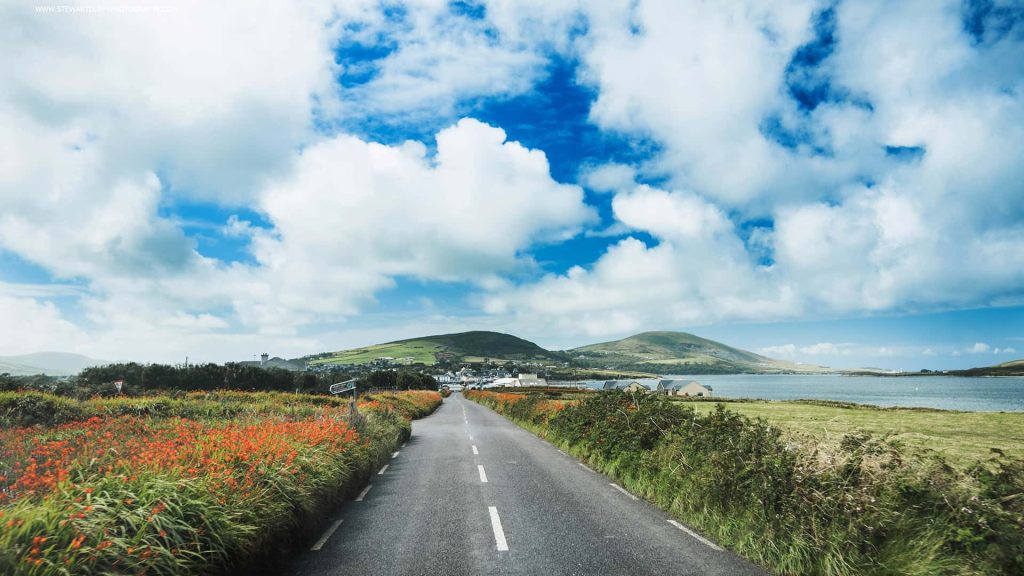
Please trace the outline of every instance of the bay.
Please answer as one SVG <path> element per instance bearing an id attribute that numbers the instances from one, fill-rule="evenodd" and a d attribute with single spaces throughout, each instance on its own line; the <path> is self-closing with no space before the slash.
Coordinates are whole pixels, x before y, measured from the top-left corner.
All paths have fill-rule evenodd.
<path id="1" fill-rule="evenodd" d="M 796 375 L 671 375 L 663 378 L 689 381 L 693 380 L 712 387 L 714 397 L 778 400 L 816 399 L 849 402 L 887 407 L 920 407 L 967 411 L 1003 411 L 1024 412 L 1024 377 L 986 377 L 978 378 L 943 376 L 912 376 L 894 377 L 888 376 Z M 604 381 L 587 381 L 586 386 L 599 389 Z M 652 389 L 658 380 L 636 380 Z"/>

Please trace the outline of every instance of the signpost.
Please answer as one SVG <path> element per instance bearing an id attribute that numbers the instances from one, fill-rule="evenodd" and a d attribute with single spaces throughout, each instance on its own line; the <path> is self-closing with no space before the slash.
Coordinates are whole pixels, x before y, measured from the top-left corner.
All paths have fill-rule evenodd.
<path id="1" fill-rule="evenodd" d="M 344 382 L 332 384 L 329 388 L 330 393 L 334 395 L 339 395 L 351 392 L 352 396 L 350 404 L 350 423 L 355 424 L 359 417 L 357 410 L 356 403 L 358 393 L 356 389 L 356 379 L 352 379 Z"/>
<path id="2" fill-rule="evenodd" d="M 124 385 L 124 380 L 117 380 L 113 382 L 113 383 L 115 387 L 118 394 L 120 394 Z"/>

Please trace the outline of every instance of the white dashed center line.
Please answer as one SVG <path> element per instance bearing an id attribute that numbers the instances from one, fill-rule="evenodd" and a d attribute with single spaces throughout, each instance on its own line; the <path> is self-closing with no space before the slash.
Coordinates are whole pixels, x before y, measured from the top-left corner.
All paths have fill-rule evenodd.
<path id="1" fill-rule="evenodd" d="M 478 455 L 479 454 L 478 449 L 476 445 L 473 445 L 472 447 L 472 451 L 474 455 Z"/>
<path id="2" fill-rule="evenodd" d="M 509 549 L 506 539 L 496 507 L 490 505 L 489 510 L 490 518 L 496 543 L 496 547 L 498 551 L 508 551 Z"/>
<path id="3" fill-rule="evenodd" d="M 482 465 L 478 465 L 478 470 L 481 482 L 483 483 L 487 483 L 488 481 L 486 474 Z"/>
<path id="4" fill-rule="evenodd" d="M 392 459 L 398 456 L 400 452 L 401 451 L 397 451 L 392 454 Z"/>
<path id="5" fill-rule="evenodd" d="M 383 475 L 387 469 L 389 465 L 385 464 L 378 473 L 378 475 Z"/>

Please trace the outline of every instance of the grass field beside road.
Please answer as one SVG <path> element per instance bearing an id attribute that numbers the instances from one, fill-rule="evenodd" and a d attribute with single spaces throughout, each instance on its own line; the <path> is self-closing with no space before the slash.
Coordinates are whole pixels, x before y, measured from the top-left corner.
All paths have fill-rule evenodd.
<path id="1" fill-rule="evenodd" d="M 1004 412 L 958 412 L 937 410 L 892 408 L 881 409 L 869 406 L 829 404 L 811 401 L 752 401 L 725 402 L 727 409 L 751 418 L 762 418 L 786 431 L 808 436 L 830 445 L 838 444 L 846 434 L 864 432 L 878 436 L 886 436 L 914 448 L 936 450 L 955 465 L 966 465 L 990 457 L 992 448 L 996 448 L 1015 458 L 1024 458 L 1024 413 Z M 713 401 L 683 402 L 704 414 L 712 412 L 717 403 Z"/>

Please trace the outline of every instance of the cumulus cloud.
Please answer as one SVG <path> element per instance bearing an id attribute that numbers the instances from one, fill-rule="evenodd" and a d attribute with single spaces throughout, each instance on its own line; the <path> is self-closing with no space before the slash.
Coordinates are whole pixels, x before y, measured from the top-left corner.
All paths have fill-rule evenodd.
<path id="1" fill-rule="evenodd" d="M 630 189 L 635 185 L 637 170 L 633 166 L 617 163 L 610 163 L 587 168 L 582 175 L 581 182 L 590 189 L 600 193 L 616 192 Z"/>
<path id="2" fill-rule="evenodd" d="M 547 319 L 557 294 L 574 296 L 559 325 L 585 333 L 614 333 L 624 326 L 645 326 L 655 319 L 676 324 L 856 314 L 866 311 L 914 311 L 987 305 L 1019 292 L 1024 284 L 1024 233 L 1019 183 L 1024 175 L 1018 152 L 1024 144 L 1024 69 L 1008 55 L 1024 53 L 1020 35 L 969 32 L 958 4 L 857 2 L 826 10 L 814 3 L 754 3 L 638 2 L 627 18 L 592 13 L 592 33 L 579 45 L 585 78 L 598 90 L 590 118 L 602 128 L 642 134 L 664 146 L 650 161 L 669 179 L 664 190 L 616 190 L 613 213 L 619 225 L 654 236 L 654 244 L 620 240 L 593 266 L 489 296 L 489 307 Z M 614 293 L 615 310 L 601 329 L 602 301 Z M 993 30 L 1003 25 L 990 19 L 983 23 Z M 613 188 L 598 177 L 599 188 Z"/>
<path id="3" fill-rule="evenodd" d="M 30 298 L 10 296 L 0 293 L 0 317 L 8 329 L 0 330 L 0 349 L 7 355 L 14 355 L 44 351 L 54 351 L 80 349 L 87 341 L 87 334 L 71 322 L 67 321 L 54 304 Z"/>
<path id="4" fill-rule="evenodd" d="M 403 278 L 466 283 L 481 290 L 475 301 L 493 318 L 559 335 L 604 335 L 657 326 L 975 307 L 1020 300 L 1024 277 L 1024 162 L 1024 43 L 1016 23 L 980 9 L 967 23 L 959 1 L 849 2 L 830 8 L 812 0 L 774 4 L 760 2 L 504 0 L 462 5 L 426 0 L 395 4 L 365 0 L 210 4 L 181 0 L 171 12 L 55 16 L 8 4 L 0 9 L 0 203 L 0 248 L 70 284 L 82 320 L 73 324 L 46 300 L 58 295 L 29 285 L 5 293 L 4 321 L 18 305 L 40 315 L 39 333 L 96 336 L 89 341 L 132 345 L 134 333 L 193 346 L 226 346 L 231 335 L 274 336 L 286 349 L 311 344 L 304 329 L 320 330 L 366 310 L 377 294 Z M 466 119 L 437 133 L 436 153 L 421 142 L 375 143 L 350 126 L 403 125 L 422 140 L 487 99 L 504 99 L 531 92 L 553 58 L 579 65 L 574 77 L 595 94 L 588 118 L 606 135 L 650 140 L 651 155 L 636 160 L 587 159 L 578 180 L 591 191 L 611 195 L 611 221 L 598 222 L 580 187 L 553 181 L 545 153 L 508 141 L 502 129 Z M 176 201 L 210 203 L 258 216 L 217 221 L 220 235 L 244 246 L 253 261 L 228 263 L 200 254 L 197 238 L 165 209 Z M 578 234 L 616 238 L 595 262 L 538 277 L 532 251 Z M 846 352 L 841 344 L 780 347 L 780 354 L 826 355 Z"/>
<path id="5" fill-rule="evenodd" d="M 429 158 L 424 145 L 413 141 L 392 148 L 345 135 L 330 139 L 303 151 L 291 177 L 266 188 L 260 204 L 274 228 L 255 234 L 252 251 L 261 265 L 257 273 L 274 280 L 294 302 L 287 308 L 325 313 L 353 313 L 379 289 L 392 285 L 395 277 L 407 276 L 430 280 L 484 282 L 497 274 L 513 272 L 531 264 L 520 252 L 534 244 L 561 240 L 574 235 L 595 217 L 593 211 L 584 204 L 582 188 L 552 181 L 545 154 L 506 140 L 505 132 L 469 118 L 437 134 L 437 154 Z"/>
<path id="6" fill-rule="evenodd" d="M 427 0 L 380 6 L 380 10 L 364 10 L 350 20 L 340 34 L 338 52 L 340 63 L 342 103 L 338 108 L 336 118 L 344 123 L 357 119 L 369 119 L 373 122 L 423 123 L 431 127 L 471 108 L 466 101 L 484 97 L 508 97 L 531 91 L 534 81 L 543 76 L 547 59 L 535 41 L 525 41 L 496 33 L 493 21 L 474 15 L 475 10 L 485 11 L 485 7 Z M 367 51 L 377 56 L 366 58 Z"/>
<path id="7" fill-rule="evenodd" d="M 976 342 L 974 345 L 966 349 L 965 348 L 965 352 L 973 354 L 987 353 L 992 349 L 987 343 L 981 342 Z"/>

